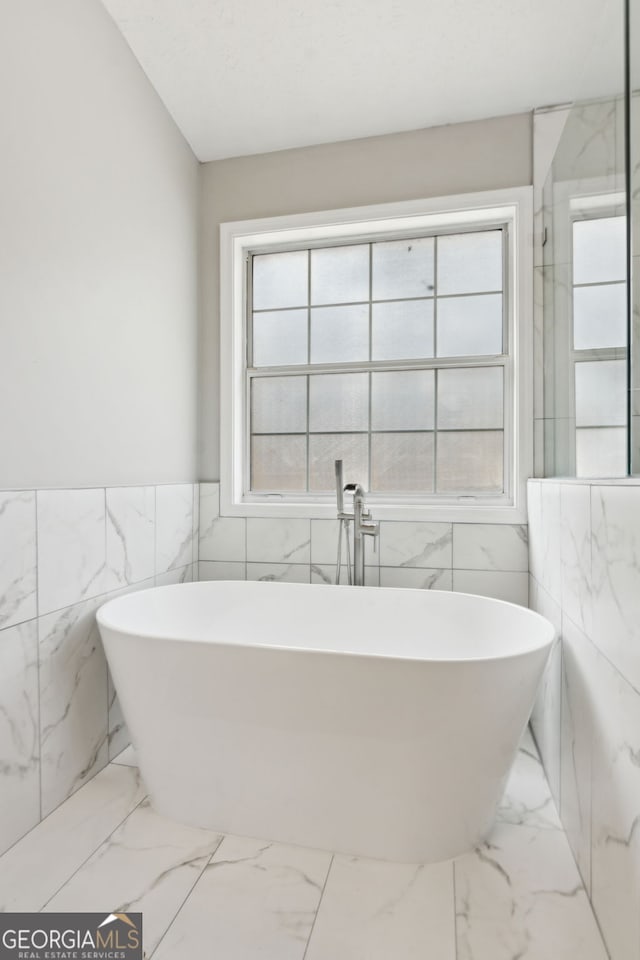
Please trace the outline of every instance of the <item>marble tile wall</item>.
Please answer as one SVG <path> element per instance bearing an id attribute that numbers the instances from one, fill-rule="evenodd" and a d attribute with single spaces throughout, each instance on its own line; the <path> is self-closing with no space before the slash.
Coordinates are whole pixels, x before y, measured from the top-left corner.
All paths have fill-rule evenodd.
<path id="1" fill-rule="evenodd" d="M 526 525 L 410 522 L 382 521 L 376 552 L 370 542 L 366 543 L 366 582 L 370 585 L 385 587 L 431 588 L 476 593 L 528 605 L 528 553 Z M 267 579 L 319 583 L 335 583 L 338 521 L 322 519 L 280 519 L 224 517 L 219 514 L 219 483 L 200 483 L 199 579 Z M 346 582 L 344 567 L 341 582 Z"/>
<path id="2" fill-rule="evenodd" d="M 550 663 L 533 717 L 533 727 L 557 806 L 612 960 L 640 960 L 640 679 L 640 483 L 632 478 L 622 481 L 528 481 L 531 591 L 531 606 L 554 622 L 561 640 Z"/>
<path id="3" fill-rule="evenodd" d="M 180 484 L 87 489 L 0 491 L 0 851 L 4 851 L 94 775 L 128 744 L 128 736 L 108 671 L 95 620 L 95 611 L 105 600 L 122 592 L 159 584 L 197 579 L 198 484 Z"/>

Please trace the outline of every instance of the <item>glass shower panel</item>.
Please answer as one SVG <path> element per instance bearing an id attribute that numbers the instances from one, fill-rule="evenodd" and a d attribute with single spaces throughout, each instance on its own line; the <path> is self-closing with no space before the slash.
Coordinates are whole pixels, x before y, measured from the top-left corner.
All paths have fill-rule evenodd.
<path id="1" fill-rule="evenodd" d="M 630 326 L 632 349 L 630 368 L 630 391 L 631 438 L 630 447 L 631 473 L 640 475 L 640 55 L 640 4 L 634 0 L 629 5 L 629 23 L 628 27 L 630 54 L 629 61 L 629 157 L 628 184 L 630 229 L 631 321 Z"/>
<path id="2" fill-rule="evenodd" d="M 626 283 L 611 283 L 607 284 L 574 287 L 573 296 L 573 344 L 575 350 L 587 350 L 612 347 L 625 347 L 627 335 L 627 290 Z"/>
<path id="3" fill-rule="evenodd" d="M 594 217 L 589 219 L 573 221 L 573 281 L 574 285 L 615 281 L 624 281 L 626 277 L 626 221 L 624 217 Z"/>
<path id="4" fill-rule="evenodd" d="M 623 476 L 626 472 L 626 428 L 616 428 L 590 429 L 584 428 L 578 429 L 576 433 L 576 473 L 578 477 L 589 478 Z"/>
<path id="5" fill-rule="evenodd" d="M 625 360 L 578 362 L 575 367 L 575 402 L 577 427 L 593 426 L 626 426 L 626 365 Z"/>
<path id="6" fill-rule="evenodd" d="M 544 187 L 542 200 L 544 233 L 542 276 L 544 363 L 543 427 L 544 433 L 544 472 L 546 476 L 618 476 L 626 474 L 625 457 L 620 454 L 626 446 L 627 348 L 627 316 L 625 136 L 625 100 L 623 94 L 623 4 L 619 6 L 619 19 L 609 25 L 617 45 L 619 62 L 609 75 L 619 73 L 619 93 L 575 103 L 568 112 Z"/>

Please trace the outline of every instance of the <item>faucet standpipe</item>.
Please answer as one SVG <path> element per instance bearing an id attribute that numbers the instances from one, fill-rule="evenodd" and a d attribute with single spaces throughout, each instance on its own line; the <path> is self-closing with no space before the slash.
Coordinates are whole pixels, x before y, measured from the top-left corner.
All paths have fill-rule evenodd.
<path id="1" fill-rule="evenodd" d="M 357 586 L 364 586 L 365 572 L 365 563 L 364 536 L 374 537 L 374 551 L 376 547 L 376 539 L 379 535 L 379 523 L 372 519 L 370 510 L 366 506 L 365 498 L 366 494 L 364 488 L 358 483 L 347 483 L 338 494 L 338 518 L 341 522 L 339 545 L 339 551 L 343 523 L 347 537 L 347 553 L 349 553 L 348 524 L 353 519 L 354 527 L 354 563 L 353 584 Z M 342 493 L 353 493 L 353 514 L 345 513 L 343 506 Z M 342 466 L 341 461 L 336 461 L 336 479 L 342 479 Z M 339 575 L 340 558 L 337 570 L 337 583 Z"/>

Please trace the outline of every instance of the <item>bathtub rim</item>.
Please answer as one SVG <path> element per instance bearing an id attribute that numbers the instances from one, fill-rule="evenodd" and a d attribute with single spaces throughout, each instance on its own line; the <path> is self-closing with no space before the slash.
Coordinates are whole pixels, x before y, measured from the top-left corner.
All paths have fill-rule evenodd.
<path id="1" fill-rule="evenodd" d="M 508 601 L 458 591 L 438 590 L 421 591 L 408 587 L 355 587 L 345 584 L 337 585 L 340 590 L 382 590 L 386 593 L 414 594 L 418 592 L 466 597 L 490 604 L 517 610 L 519 616 L 540 622 L 540 639 L 527 645 L 525 649 L 514 651 L 504 651 L 483 656 L 436 657 L 404 655 L 397 651 L 387 653 L 368 650 L 349 650 L 273 642 L 261 643 L 244 640 L 240 643 L 231 643 L 227 640 L 178 635 L 177 631 L 166 633 L 158 631 L 135 629 L 110 622 L 105 609 L 138 595 L 187 589 L 202 584 L 261 583 L 261 581 L 218 580 L 214 581 L 193 581 L 185 583 L 159 585 L 142 590 L 129 591 L 106 600 L 96 611 L 97 625 L 118 634 L 154 641 L 197 644 L 205 646 L 252 650 L 267 650 L 296 653 L 354 657 L 358 658 L 447 665 L 458 664 L 483 663 L 510 660 L 530 656 L 546 649 L 549 654 L 558 639 L 558 632 L 549 619 L 529 608 Z M 269 583 L 270 588 L 284 586 L 290 588 L 331 586 L 326 584 L 286 583 Z"/>

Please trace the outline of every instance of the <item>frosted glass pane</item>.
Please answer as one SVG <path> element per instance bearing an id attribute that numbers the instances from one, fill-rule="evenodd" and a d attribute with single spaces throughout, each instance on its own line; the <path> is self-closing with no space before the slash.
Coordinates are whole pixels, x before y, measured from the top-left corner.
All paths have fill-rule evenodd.
<path id="1" fill-rule="evenodd" d="M 251 489 L 255 491 L 298 491 L 306 489 L 306 437 L 282 435 L 278 436 L 253 436 L 251 442 Z"/>
<path id="2" fill-rule="evenodd" d="M 410 430 L 433 429 L 434 423 L 434 371 L 403 371 L 378 373 L 372 374 L 372 430 Z"/>
<path id="3" fill-rule="evenodd" d="M 580 477 L 594 477 L 605 478 L 625 476 L 627 472 L 626 451 L 626 428 L 615 427 L 598 429 L 577 429 L 576 434 L 576 475 Z"/>
<path id="4" fill-rule="evenodd" d="M 311 435 L 309 439 L 310 461 L 310 489 L 317 491 L 335 491 L 335 472 L 334 461 L 341 458 L 344 462 L 344 482 L 358 482 L 368 489 L 368 434 L 322 434 L 320 435 Z"/>
<path id="5" fill-rule="evenodd" d="M 381 300 L 416 297 L 425 297 L 433 294 L 434 284 L 433 274 L 434 254 L 434 238 L 420 238 L 404 240 L 379 242 L 372 245 L 372 288 L 374 300 Z"/>
<path id="6" fill-rule="evenodd" d="M 433 356 L 433 300 L 413 300 L 382 303 L 374 303 L 372 307 L 372 360 L 411 359 Z"/>
<path id="7" fill-rule="evenodd" d="M 626 217 L 610 217 L 573 222 L 573 283 L 578 284 L 622 280 L 626 280 Z"/>
<path id="8" fill-rule="evenodd" d="M 444 370 L 438 371 L 438 429 L 476 429 L 499 428 L 503 427 L 503 371 L 501 367 L 482 367 L 474 368 Z"/>
<path id="9" fill-rule="evenodd" d="M 611 426 L 624 425 L 626 421 L 626 396 L 627 392 L 626 373 L 626 362 L 622 360 L 581 362 L 575 365 L 576 426 Z"/>
<path id="10" fill-rule="evenodd" d="M 334 374 L 310 376 L 310 431 L 339 431 L 367 430 L 368 425 L 368 373 L 355 373 L 353 374 Z"/>
<path id="11" fill-rule="evenodd" d="M 369 300 L 369 244 L 346 246 L 311 250 L 311 301 L 312 305 L 325 304 L 333 304 Z"/>
<path id="12" fill-rule="evenodd" d="M 252 380 L 251 399 L 251 433 L 261 433 L 306 432 L 306 377 L 271 377 Z"/>
<path id="13" fill-rule="evenodd" d="M 306 250 L 273 254 L 257 255 L 253 257 L 253 309 L 257 310 L 304 306 L 308 304 L 308 254 Z"/>
<path id="14" fill-rule="evenodd" d="M 306 309 L 259 313 L 253 313 L 253 365 L 258 366 L 307 363 L 308 314 Z"/>
<path id="15" fill-rule="evenodd" d="M 314 308 L 311 311 L 311 363 L 327 363 L 369 360 L 369 308 L 367 303 L 358 305 Z"/>
<path id="16" fill-rule="evenodd" d="M 502 272 L 503 268 L 502 255 L 502 231 L 492 231 L 451 235 L 438 238 L 437 290 L 439 295 L 501 291 L 503 287 Z"/>
<path id="17" fill-rule="evenodd" d="M 433 456 L 434 442 L 432 433 L 372 434 L 372 474 L 371 487 L 372 491 L 433 492 Z"/>
<path id="18" fill-rule="evenodd" d="M 503 352 L 502 340 L 503 336 L 502 294 L 491 295 L 459 297 L 438 300 L 437 317 L 437 353 L 438 357 L 451 356 L 495 355 Z"/>
<path id="19" fill-rule="evenodd" d="M 574 337 L 574 349 L 591 349 L 605 347 L 626 346 L 627 333 L 626 326 L 626 283 L 618 283 L 610 285 L 598 286 L 575 287 L 573 293 Z"/>
<path id="20" fill-rule="evenodd" d="M 475 432 L 438 433 L 438 447 L 436 471 L 438 492 L 486 492 L 501 493 L 503 489 L 503 431 L 479 431 Z"/>

